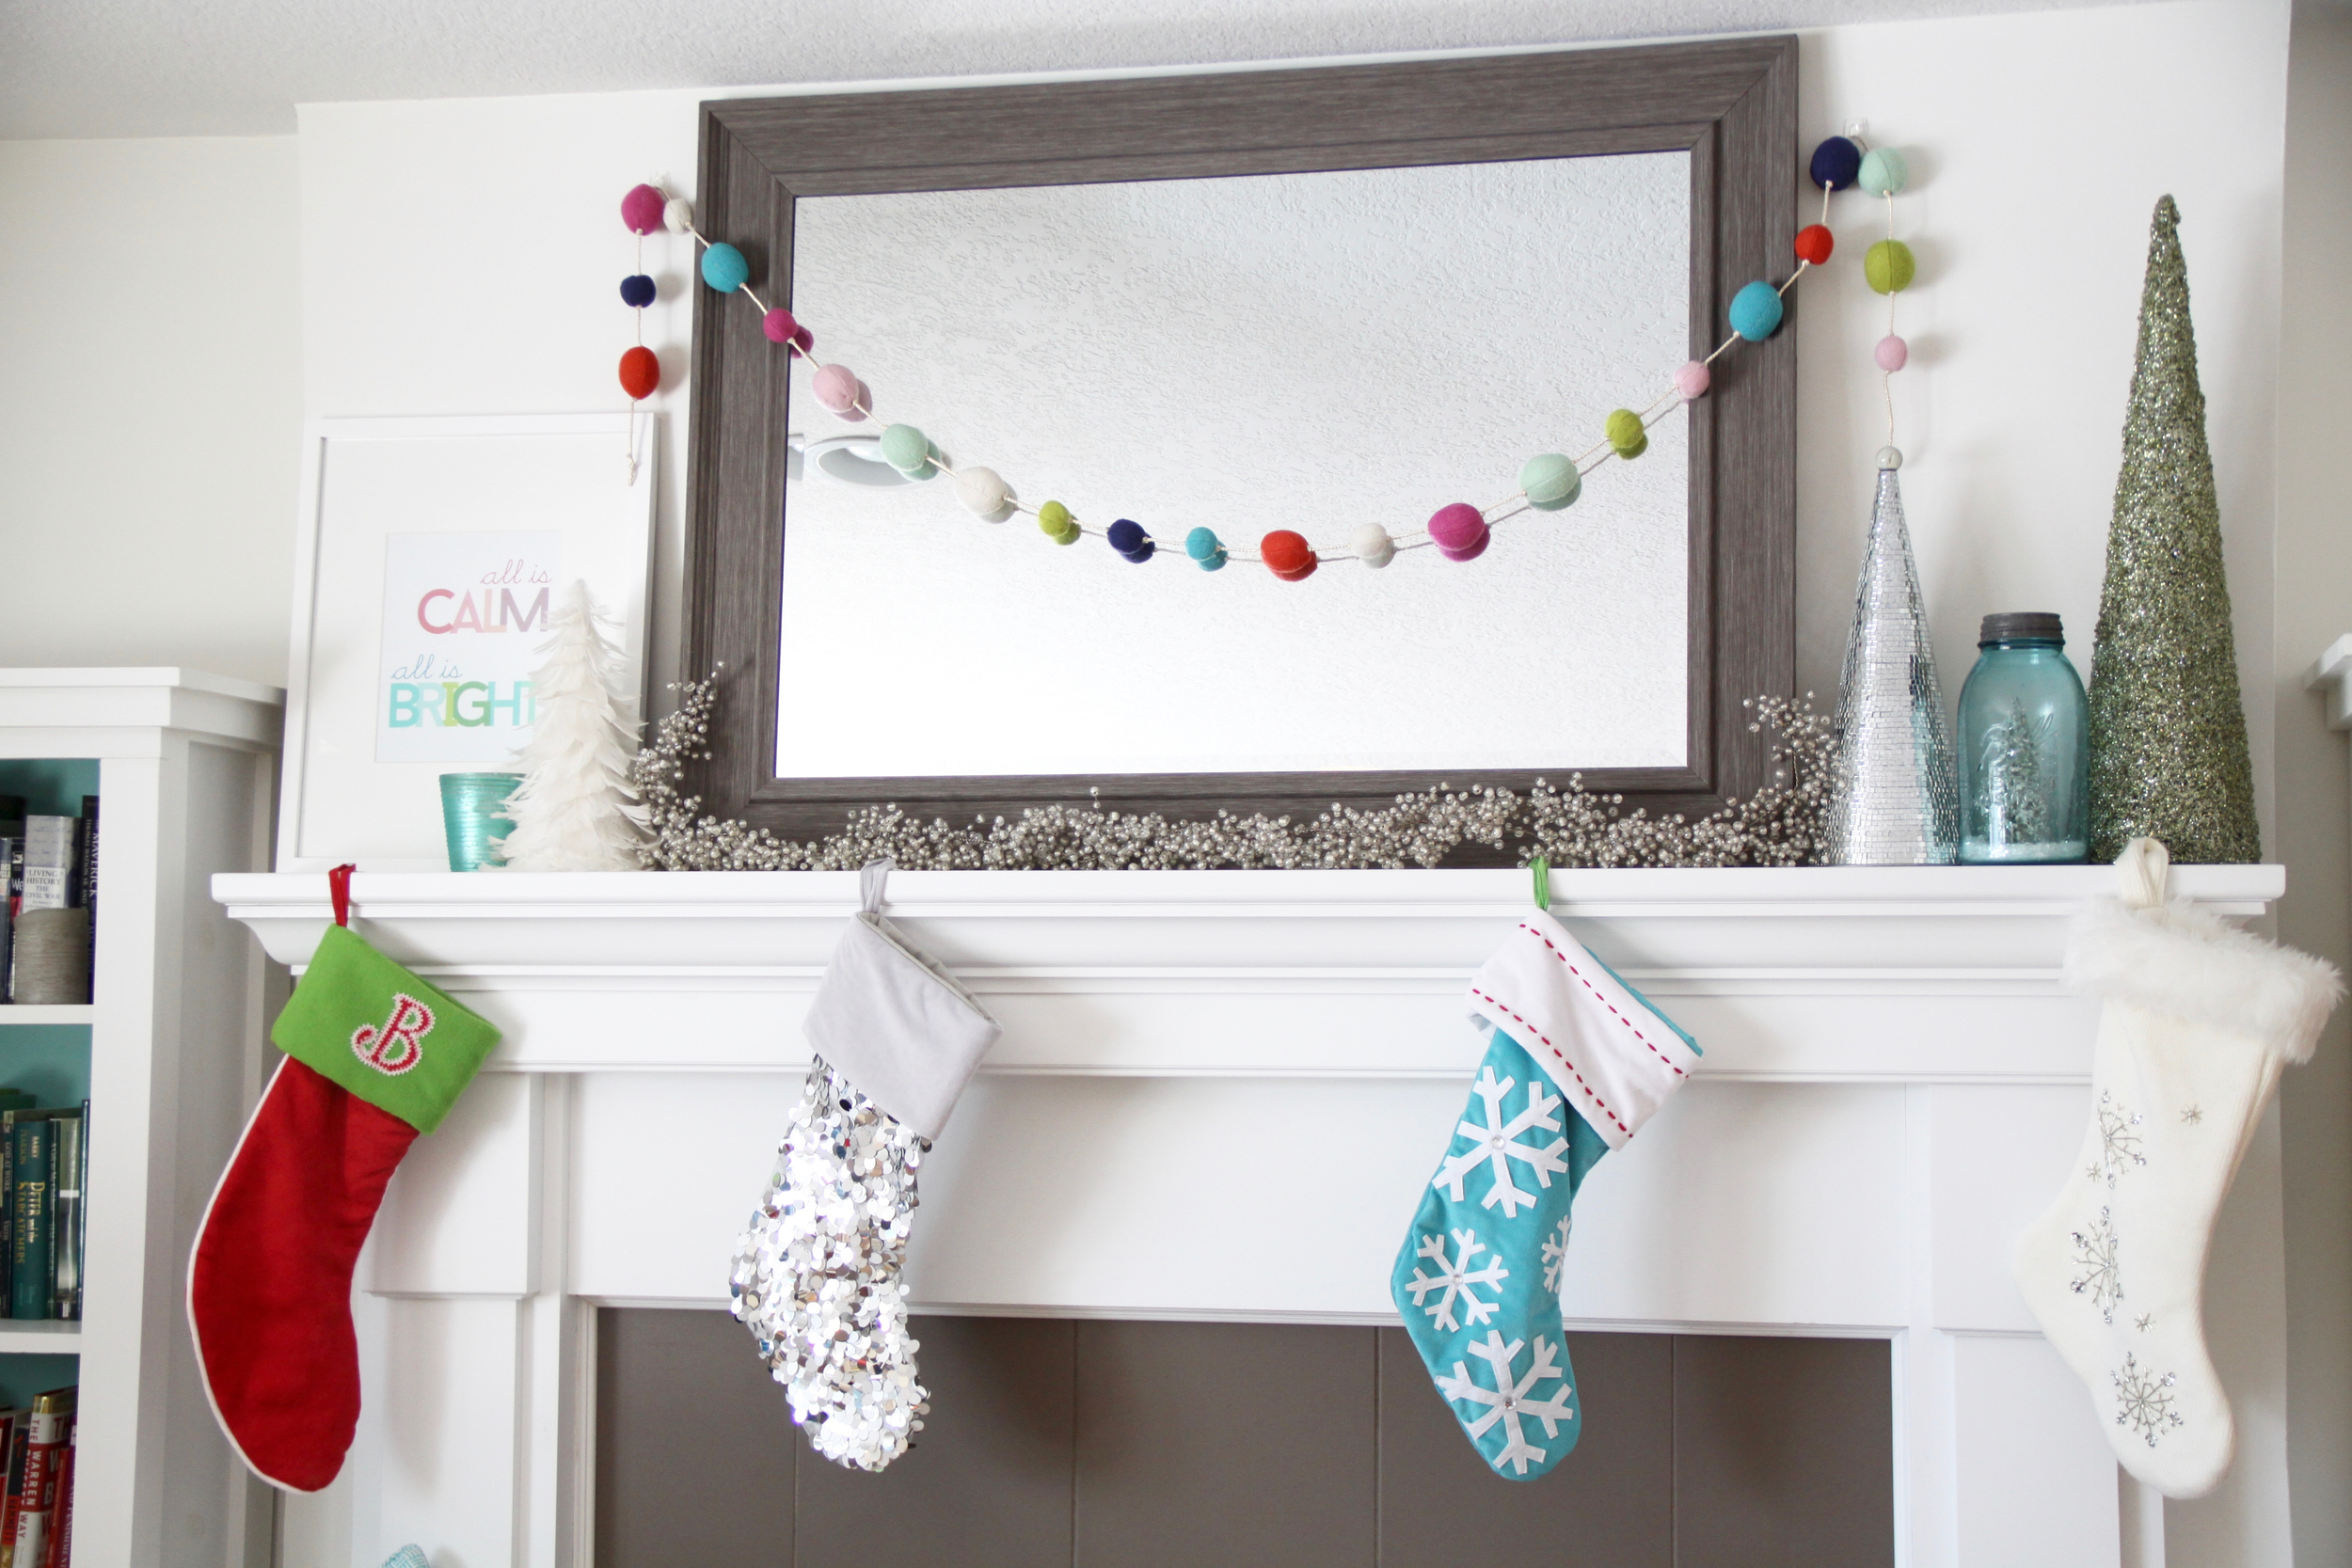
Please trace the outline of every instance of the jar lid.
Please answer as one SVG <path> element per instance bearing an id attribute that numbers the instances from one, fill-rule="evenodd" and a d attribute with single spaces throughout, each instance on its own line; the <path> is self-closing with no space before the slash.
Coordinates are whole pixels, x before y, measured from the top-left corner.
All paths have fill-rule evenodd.
<path id="1" fill-rule="evenodd" d="M 2000 641 L 2032 641 L 2063 643 L 2064 638 L 2060 615 L 2051 612 L 2002 612 L 1984 615 L 1980 626 L 1979 647 Z"/>

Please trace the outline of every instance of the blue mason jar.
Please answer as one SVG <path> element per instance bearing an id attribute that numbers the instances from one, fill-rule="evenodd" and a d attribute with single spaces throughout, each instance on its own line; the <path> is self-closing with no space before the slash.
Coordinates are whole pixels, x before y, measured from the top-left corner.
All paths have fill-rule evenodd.
<path id="1" fill-rule="evenodd" d="M 2086 689 L 2064 652 L 2061 618 L 2049 612 L 2021 612 L 1985 615 L 1980 628 L 1980 655 L 1961 693 L 1957 726 L 1963 815 L 1960 858 L 1965 863 L 2025 863 L 2082 862 L 2087 852 L 2088 725 Z"/>

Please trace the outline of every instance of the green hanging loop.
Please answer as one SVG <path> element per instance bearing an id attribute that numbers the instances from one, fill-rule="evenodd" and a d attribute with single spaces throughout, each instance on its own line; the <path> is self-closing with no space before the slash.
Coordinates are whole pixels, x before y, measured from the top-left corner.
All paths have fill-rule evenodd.
<path id="1" fill-rule="evenodd" d="M 1546 857 L 1537 854 L 1532 861 L 1534 900 L 1538 908 L 1549 911 L 1549 865 Z"/>

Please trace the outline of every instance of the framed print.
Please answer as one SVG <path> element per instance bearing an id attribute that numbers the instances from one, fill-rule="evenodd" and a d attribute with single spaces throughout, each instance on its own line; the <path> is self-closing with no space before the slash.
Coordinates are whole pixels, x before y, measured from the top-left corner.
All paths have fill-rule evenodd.
<path id="1" fill-rule="evenodd" d="M 350 860 L 374 871 L 446 868 L 437 775 L 506 769 L 531 733 L 537 707 L 531 682 L 554 609 L 571 580 L 584 580 L 622 644 L 643 714 L 649 560 L 658 477 L 649 458 L 629 470 L 626 414 L 316 420 L 307 431 L 278 859 L 279 870 L 320 869 Z"/>

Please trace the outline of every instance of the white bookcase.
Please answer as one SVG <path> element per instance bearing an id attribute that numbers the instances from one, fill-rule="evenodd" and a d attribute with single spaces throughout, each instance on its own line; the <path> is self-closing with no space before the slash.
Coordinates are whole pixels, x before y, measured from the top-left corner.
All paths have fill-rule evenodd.
<path id="1" fill-rule="evenodd" d="M 0 1007 L 0 1085 L 36 1070 L 46 1085 L 79 1071 L 91 1103 L 84 1319 L 73 1323 L 0 1320 L 0 1391 L 21 1398 L 31 1383 L 80 1383 L 74 1554 L 77 1568 L 171 1563 L 264 1568 L 270 1558 L 271 1495 L 248 1478 L 215 1428 L 198 1373 L 184 1309 L 184 1272 L 196 1224 L 259 1089 L 274 973 L 251 940 L 208 896 L 213 874 L 267 865 L 283 700 L 278 689 L 191 671 L 150 669 L 0 669 L 0 793 L 29 795 L 33 811 L 73 811 L 64 793 L 100 796 L 101 847 L 94 1004 Z M 56 1364 L 24 1358 L 78 1356 L 79 1375 Z"/>

